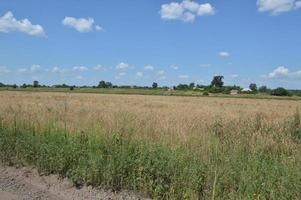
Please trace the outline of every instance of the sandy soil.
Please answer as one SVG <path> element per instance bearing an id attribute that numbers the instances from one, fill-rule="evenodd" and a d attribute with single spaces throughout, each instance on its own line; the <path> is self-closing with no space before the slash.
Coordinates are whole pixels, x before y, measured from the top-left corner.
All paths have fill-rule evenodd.
<path id="1" fill-rule="evenodd" d="M 118 193 L 96 189 L 89 186 L 87 187 L 85 186 L 79 189 L 75 188 L 71 182 L 67 179 L 60 179 L 57 175 L 44 176 L 40 176 L 37 170 L 28 168 L 22 168 L 18 169 L 11 167 L 4 167 L 0 165 L 0 200 L 81 200 L 85 199 L 94 200 L 98 199 L 109 200 L 131 200 L 146 199 L 141 197 L 130 192 L 125 191 Z"/>

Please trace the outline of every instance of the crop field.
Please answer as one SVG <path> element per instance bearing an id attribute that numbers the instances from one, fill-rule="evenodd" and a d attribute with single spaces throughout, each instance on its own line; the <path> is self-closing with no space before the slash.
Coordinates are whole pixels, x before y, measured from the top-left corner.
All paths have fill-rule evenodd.
<path id="1" fill-rule="evenodd" d="M 45 174 L 57 174 L 71 179 L 76 186 L 89 185 L 117 191 L 125 189 L 141 193 L 155 199 L 279 199 L 301 199 L 301 136 L 300 115 L 301 101 L 295 100 L 227 98 L 219 97 L 144 96 L 138 95 L 96 94 L 52 92 L 36 92 L 0 91 L 0 157 L 3 164 L 19 166 L 33 166 Z"/>

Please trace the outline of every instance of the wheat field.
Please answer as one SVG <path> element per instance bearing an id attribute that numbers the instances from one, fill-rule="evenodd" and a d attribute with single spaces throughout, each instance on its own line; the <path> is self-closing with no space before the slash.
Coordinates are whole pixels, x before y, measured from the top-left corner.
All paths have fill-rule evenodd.
<path id="1" fill-rule="evenodd" d="M 105 187 L 127 189 L 138 191 L 157 199 L 267 199 L 276 199 L 279 195 L 287 199 L 296 199 L 301 198 L 299 193 L 301 173 L 298 169 L 301 165 L 301 146 L 300 115 L 298 110 L 301 106 L 301 101 L 286 100 L 203 97 L 189 97 L 91 94 L 39 92 L 16 92 L 2 91 L 0 95 L 0 113 L 2 136 L 7 141 L 11 141 L 5 132 L 14 132 L 13 137 L 20 139 L 16 133 L 22 134 L 22 130 L 27 130 L 26 134 L 37 133 L 44 133 L 46 129 L 57 137 L 61 134 L 72 138 L 79 134 L 81 144 L 83 136 L 90 142 L 85 144 L 92 157 L 84 158 L 92 160 L 77 161 L 72 164 L 66 162 L 61 171 L 52 168 L 58 167 L 59 163 L 50 164 L 35 154 L 39 154 L 40 145 L 35 148 L 30 155 L 22 150 L 15 150 L 19 148 L 31 148 L 15 142 L 11 143 L 12 147 L 16 152 L 10 158 L 3 152 L 1 156 L 3 163 L 7 161 L 21 165 L 35 165 L 42 170 L 60 174 L 73 178 L 87 184 L 99 185 Z M 117 156 L 120 168 L 115 173 L 116 161 L 106 160 L 101 163 L 95 164 L 95 159 L 100 153 L 93 142 L 95 136 L 100 135 L 104 138 L 97 145 L 102 144 L 116 153 L 101 152 L 105 155 Z M 7 149 L 7 143 L 1 142 L 0 147 Z M 41 144 L 49 144 L 46 140 L 38 139 Z M 105 171 L 94 173 L 99 167 Z M 113 172 L 108 172 L 108 166 L 113 167 Z M 76 151 L 81 156 L 82 147 Z M 114 141 L 119 145 L 117 153 Z M 61 159 L 65 154 L 57 155 Z M 137 157 L 132 156 L 136 151 Z M 87 168 L 86 163 L 92 164 Z M 154 170 L 146 171 L 149 167 Z M 51 157 L 50 152 L 45 155 Z M 158 178 L 158 172 L 162 177 Z M 26 155 L 31 158 L 25 159 Z"/>

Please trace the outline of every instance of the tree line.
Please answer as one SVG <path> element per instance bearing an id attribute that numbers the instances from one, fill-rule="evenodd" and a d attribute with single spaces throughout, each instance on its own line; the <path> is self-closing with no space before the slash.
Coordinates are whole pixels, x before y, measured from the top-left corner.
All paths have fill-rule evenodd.
<path id="1" fill-rule="evenodd" d="M 0 87 L 15 88 L 31 88 L 29 87 L 38 88 L 68 88 L 71 90 L 78 88 L 121 88 L 128 89 L 132 88 L 141 89 L 159 89 L 170 90 L 199 91 L 203 93 L 203 95 L 209 95 L 209 93 L 217 93 L 230 94 L 234 91 L 238 93 L 247 93 L 252 94 L 263 93 L 272 95 L 277 96 L 287 96 L 296 95 L 301 96 L 301 90 L 288 90 L 282 87 L 279 87 L 275 89 L 271 89 L 266 86 L 262 86 L 258 87 L 256 83 L 250 83 L 249 87 L 247 90 L 235 85 L 231 86 L 225 86 L 223 80 L 225 76 L 218 75 L 213 77 L 211 83 L 208 85 L 201 85 L 193 83 L 187 84 L 179 84 L 175 86 L 171 87 L 163 86 L 159 86 L 157 82 L 153 82 L 151 86 L 123 85 L 114 85 L 110 82 L 105 82 L 107 81 L 101 80 L 98 85 L 92 86 L 80 86 L 63 84 L 51 85 L 53 86 L 46 85 L 42 85 L 36 80 L 31 84 L 24 84 L 20 85 L 14 84 L 10 85 L 4 84 L 0 82 Z"/>

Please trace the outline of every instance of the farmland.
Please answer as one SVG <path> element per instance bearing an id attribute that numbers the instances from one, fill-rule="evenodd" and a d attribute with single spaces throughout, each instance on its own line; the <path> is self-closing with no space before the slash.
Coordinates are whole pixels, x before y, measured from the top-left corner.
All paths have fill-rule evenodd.
<path id="1" fill-rule="evenodd" d="M 3 164 L 18 166 L 33 166 L 45 174 L 57 174 L 71 179 L 76 186 L 89 185 L 118 191 L 124 189 L 139 192 L 156 199 L 275 199 L 280 196 L 286 199 L 300 199 L 301 159 L 301 138 L 300 113 L 301 101 L 294 99 L 271 99 L 204 97 L 134 95 L 52 92 L 38 92 L 0 91 L 0 157 Z"/>

